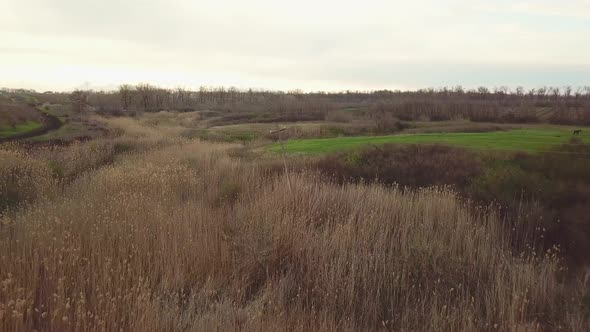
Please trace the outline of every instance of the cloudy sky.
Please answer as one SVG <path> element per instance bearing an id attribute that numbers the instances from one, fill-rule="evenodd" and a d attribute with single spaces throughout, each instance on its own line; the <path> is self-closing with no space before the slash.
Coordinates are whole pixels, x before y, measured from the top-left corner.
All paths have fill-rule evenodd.
<path id="1" fill-rule="evenodd" d="M 480 85 L 493 86 L 590 85 L 590 0 L 404 0 L 302 0 L 292 1 L 270 0 L 227 1 L 221 0 L 93 0 L 0 0 L 0 86 L 33 88 L 41 90 L 68 90 L 79 87 L 113 88 L 122 83 L 148 82 L 164 86 L 196 87 L 204 85 L 314 90 L 375 89 L 408 89 L 457 85 L 472 87 Z"/>

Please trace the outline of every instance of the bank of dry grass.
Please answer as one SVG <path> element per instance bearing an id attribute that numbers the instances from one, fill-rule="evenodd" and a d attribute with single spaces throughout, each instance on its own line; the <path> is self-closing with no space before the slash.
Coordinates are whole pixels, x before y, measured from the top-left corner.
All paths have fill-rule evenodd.
<path id="1" fill-rule="evenodd" d="M 136 122 L 119 123 L 123 132 L 117 142 L 99 141 L 85 144 L 128 144 L 127 151 L 116 153 L 111 162 L 76 173 L 66 184 L 43 183 L 47 170 L 42 158 L 8 150 L 18 170 L 29 168 L 26 158 L 37 158 L 38 164 L 23 188 L 39 187 L 34 198 L 3 216 L 0 225 L 0 330 L 12 331 L 39 330 L 306 330 L 534 330 L 551 329 L 582 330 L 589 326 L 583 312 L 584 274 L 565 280 L 563 267 L 556 252 L 539 253 L 533 249 L 515 252 L 510 245 L 511 234 L 493 212 L 465 204 L 450 190 L 433 188 L 408 192 L 378 185 L 328 183 L 312 173 L 291 174 L 292 192 L 288 188 L 285 178 L 259 162 L 246 162 L 228 157 L 225 150 L 230 146 L 178 139 L 173 132 L 150 135 Z"/>

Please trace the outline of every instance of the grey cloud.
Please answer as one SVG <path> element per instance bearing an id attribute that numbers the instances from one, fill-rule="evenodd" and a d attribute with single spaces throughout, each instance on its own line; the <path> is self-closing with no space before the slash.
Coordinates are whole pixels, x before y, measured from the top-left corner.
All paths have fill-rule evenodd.
<path id="1" fill-rule="evenodd" d="M 2 45 L 0 57 L 5 63 L 33 61 L 55 69 L 64 66 L 119 69 L 131 65 L 134 72 L 158 72 L 165 76 L 167 70 L 198 76 L 201 72 L 215 73 L 251 78 L 254 85 L 256 80 L 277 80 L 299 82 L 331 82 L 339 86 L 379 86 L 498 85 L 578 84 L 584 81 L 590 65 L 590 48 L 579 41 L 590 28 L 575 28 L 556 19 L 538 29 L 539 21 L 503 17 L 501 8 L 511 1 L 501 0 L 498 11 L 481 10 L 482 1 L 453 0 L 445 1 L 426 0 L 411 2 L 374 0 L 363 4 L 352 1 L 315 2 L 309 0 L 288 3 L 266 0 L 255 0 L 248 2 L 231 2 L 164 0 L 93 1 L 55 0 L 7 0 L 9 13 L 19 17 L 9 25 L 0 23 L 0 32 L 14 32 L 13 41 Z M 26 43 L 20 42 L 19 33 L 28 38 Z"/>

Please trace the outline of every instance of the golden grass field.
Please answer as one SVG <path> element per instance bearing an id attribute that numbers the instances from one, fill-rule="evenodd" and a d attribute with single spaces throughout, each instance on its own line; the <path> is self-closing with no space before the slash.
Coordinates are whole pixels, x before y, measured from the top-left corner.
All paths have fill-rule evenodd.
<path id="1" fill-rule="evenodd" d="M 0 146 L 0 194 L 5 208 L 0 216 L 0 331 L 161 331 L 258 330 L 321 331 L 396 330 L 443 331 L 474 330 L 527 331 L 560 330 L 584 331 L 590 328 L 585 296 L 590 286 L 590 273 L 583 270 L 570 273 L 556 251 L 539 252 L 533 242 L 518 252 L 509 244 L 518 229 L 506 230 L 493 208 L 472 205 L 447 188 L 430 188 L 411 191 L 374 184 L 335 184 L 308 170 L 289 174 L 293 190 L 289 190 L 279 159 L 250 160 L 229 157 L 235 146 L 182 138 L 183 126 L 166 125 L 146 119 L 115 118 L 101 121 L 119 135 L 68 145 L 27 148 L 14 142 Z M 199 121 L 190 117 L 181 121 Z"/>

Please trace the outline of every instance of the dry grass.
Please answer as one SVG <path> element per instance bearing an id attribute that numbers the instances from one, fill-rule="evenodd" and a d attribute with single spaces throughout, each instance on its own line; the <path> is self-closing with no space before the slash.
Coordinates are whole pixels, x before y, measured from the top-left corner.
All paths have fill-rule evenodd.
<path id="1" fill-rule="evenodd" d="M 412 192 L 376 185 L 327 183 L 313 174 L 292 174 L 293 194 L 288 191 L 283 176 L 269 171 L 262 162 L 248 163 L 228 157 L 226 151 L 231 146 L 180 139 L 176 128 L 158 129 L 130 119 L 115 119 L 111 126 L 119 126 L 122 135 L 116 138 L 93 141 L 36 154 L 20 152 L 17 147 L 3 147 L 1 152 L 12 159 L 0 158 L 0 170 L 14 169 L 29 175 L 19 188 L 36 194 L 23 205 L 0 218 L 0 331 L 55 330 L 124 331 L 201 330 L 531 330 L 555 329 L 582 330 L 589 326 L 579 302 L 588 286 L 581 277 L 563 280 L 564 272 L 557 253 L 511 252 L 509 235 L 493 212 L 465 204 L 443 187 Z M 48 175 L 47 159 L 61 153 L 72 157 L 72 162 L 103 154 L 93 146 L 113 147 L 110 163 L 86 162 L 85 171 L 72 172 L 67 184 Z M 130 147 L 125 153 L 117 152 L 116 143 Z M 64 162 L 64 169 L 79 169 Z"/>

